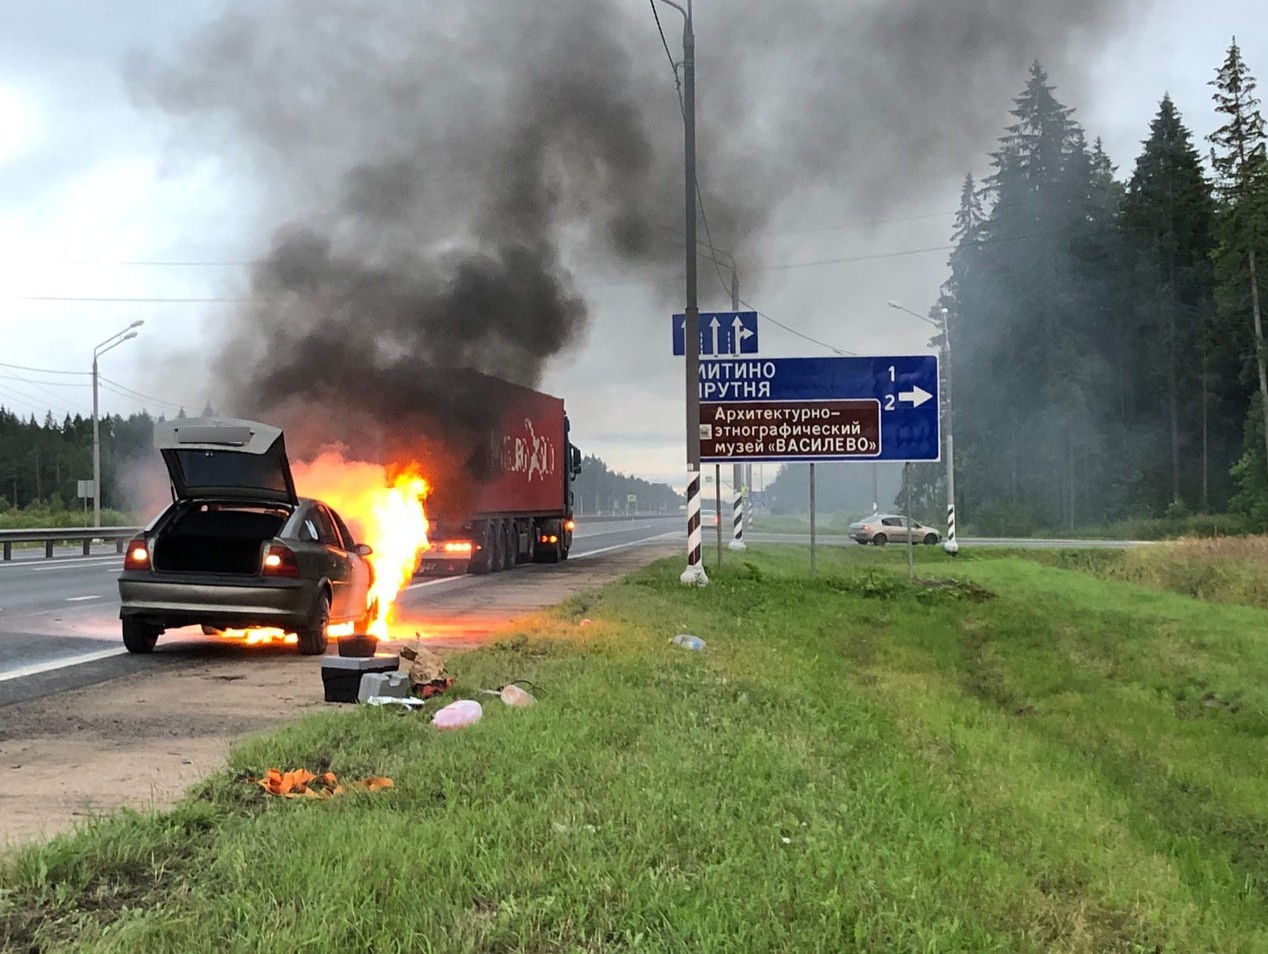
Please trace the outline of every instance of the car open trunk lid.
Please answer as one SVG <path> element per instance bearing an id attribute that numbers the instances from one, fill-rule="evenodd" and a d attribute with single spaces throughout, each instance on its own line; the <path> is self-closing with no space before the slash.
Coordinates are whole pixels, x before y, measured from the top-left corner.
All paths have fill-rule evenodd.
<path id="1" fill-rule="evenodd" d="M 245 420 L 197 418 L 161 422 L 155 425 L 154 439 L 167 467 L 174 492 L 178 500 L 213 497 L 297 504 L 298 499 L 285 450 L 282 430 L 274 426 Z"/>

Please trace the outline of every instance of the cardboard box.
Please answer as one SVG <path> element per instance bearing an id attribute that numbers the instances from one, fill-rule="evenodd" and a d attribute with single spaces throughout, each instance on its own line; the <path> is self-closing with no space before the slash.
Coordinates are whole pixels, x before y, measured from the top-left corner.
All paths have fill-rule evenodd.
<path id="1" fill-rule="evenodd" d="M 384 673 L 399 671 L 399 658 L 396 654 L 378 653 L 371 657 L 346 657 L 331 655 L 323 656 L 322 675 L 326 702 L 357 703 L 361 677 L 367 673 Z"/>

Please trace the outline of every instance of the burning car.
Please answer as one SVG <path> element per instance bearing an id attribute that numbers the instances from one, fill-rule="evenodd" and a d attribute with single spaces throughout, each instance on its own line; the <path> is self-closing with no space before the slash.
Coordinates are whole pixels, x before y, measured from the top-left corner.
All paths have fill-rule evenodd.
<path id="1" fill-rule="evenodd" d="M 273 627 L 295 634 L 301 654 L 324 654 L 331 624 L 350 624 L 363 633 L 378 614 L 369 597 L 374 580 L 370 546 L 357 542 L 340 516 L 322 501 L 297 496 L 280 428 L 244 420 L 182 419 L 156 424 L 155 441 L 169 472 L 174 502 L 128 545 L 119 585 L 123 642 L 131 653 L 149 653 L 165 629 L 197 624 L 209 629 Z"/>

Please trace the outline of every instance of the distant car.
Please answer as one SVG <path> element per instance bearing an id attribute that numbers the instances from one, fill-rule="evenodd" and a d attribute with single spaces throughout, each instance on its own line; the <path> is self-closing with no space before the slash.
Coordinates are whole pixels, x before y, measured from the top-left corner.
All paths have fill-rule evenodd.
<path id="1" fill-rule="evenodd" d="M 129 653 L 150 653 L 164 629 L 197 624 L 207 629 L 274 627 L 296 634 L 300 654 L 324 654 L 329 624 L 351 622 L 362 632 L 375 615 L 367 599 L 373 579 L 369 546 L 356 542 L 339 514 L 321 501 L 297 497 L 280 428 L 243 420 L 181 419 L 156 424 L 154 441 L 168 467 L 174 502 L 129 544 L 119 582 L 122 639 Z"/>
<path id="2" fill-rule="evenodd" d="M 871 543 L 878 546 L 883 546 L 890 542 L 908 542 L 908 534 L 907 519 L 902 516 L 886 514 L 876 514 L 864 520 L 852 523 L 849 528 L 849 533 L 852 539 L 861 544 Z M 935 529 L 913 521 L 911 527 L 911 542 L 935 545 L 940 541 L 940 533 Z"/>
<path id="3" fill-rule="evenodd" d="M 719 517 L 716 500 L 709 497 L 702 497 L 701 502 L 701 527 L 707 529 L 717 528 Z"/>

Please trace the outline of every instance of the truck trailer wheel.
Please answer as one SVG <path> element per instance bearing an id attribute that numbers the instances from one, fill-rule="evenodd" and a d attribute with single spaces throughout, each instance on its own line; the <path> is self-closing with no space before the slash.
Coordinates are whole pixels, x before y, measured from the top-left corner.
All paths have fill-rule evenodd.
<path id="1" fill-rule="evenodd" d="M 504 554 L 505 558 L 503 568 L 505 570 L 513 570 L 518 562 L 518 538 L 514 522 L 508 520 L 504 525 L 503 539 L 504 543 Z"/>
<path id="2" fill-rule="evenodd" d="M 467 573 L 482 575 L 492 572 L 496 567 L 495 563 L 496 557 L 495 553 L 497 536 L 493 525 L 485 524 L 483 533 L 479 535 L 482 545 L 478 554 L 474 555 L 468 563 Z"/>

